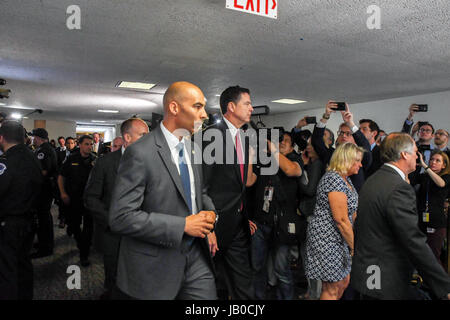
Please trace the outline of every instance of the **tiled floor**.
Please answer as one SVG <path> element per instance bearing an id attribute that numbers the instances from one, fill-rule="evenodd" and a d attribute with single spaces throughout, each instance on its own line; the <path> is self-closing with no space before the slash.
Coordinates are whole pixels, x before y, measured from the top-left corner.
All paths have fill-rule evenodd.
<path id="1" fill-rule="evenodd" d="M 54 254 L 52 256 L 33 260 L 34 270 L 34 300 L 88 300 L 97 299 L 103 292 L 103 285 L 104 277 L 102 256 L 98 253 L 92 250 L 90 257 L 91 265 L 87 267 L 81 267 L 79 259 L 79 252 L 76 246 L 75 240 L 67 235 L 66 229 L 60 229 L 57 225 L 57 207 L 53 206 L 52 213 L 54 218 L 55 246 Z M 69 289 L 67 285 L 68 279 L 72 276 L 71 280 L 73 279 L 73 273 L 67 273 L 67 268 L 72 265 L 77 265 L 80 271 L 81 289 Z M 68 281 L 73 284 L 74 281 Z"/>
<path id="2" fill-rule="evenodd" d="M 81 267 L 79 259 L 79 252 L 76 246 L 75 240 L 67 235 L 66 230 L 58 228 L 57 207 L 53 205 L 52 214 L 54 218 L 55 247 L 53 256 L 33 260 L 34 270 L 34 300 L 93 300 L 98 299 L 103 292 L 104 271 L 103 270 L 103 259 L 101 254 L 92 249 L 90 257 L 91 266 L 85 267 Z M 81 289 L 69 289 L 67 283 L 72 284 L 73 272 L 67 273 L 69 267 L 74 265 L 78 266 L 80 271 Z M 303 276 L 299 277 L 297 270 L 293 270 L 296 283 L 295 292 L 296 298 L 300 294 L 305 292 L 305 285 Z M 273 289 L 267 292 L 267 299 L 276 299 L 275 290 Z"/>

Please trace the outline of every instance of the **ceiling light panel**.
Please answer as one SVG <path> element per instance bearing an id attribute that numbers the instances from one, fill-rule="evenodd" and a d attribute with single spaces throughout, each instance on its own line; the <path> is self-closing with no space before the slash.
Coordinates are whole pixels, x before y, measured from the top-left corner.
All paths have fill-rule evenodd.
<path id="1" fill-rule="evenodd" d="M 155 86 L 157 84 L 144 83 L 140 82 L 136 82 L 120 81 L 117 86 L 117 87 L 121 88 L 134 89 L 145 90 L 149 90 Z"/>
<path id="2" fill-rule="evenodd" d="M 275 100 L 271 102 L 277 103 L 290 104 L 298 104 L 307 102 L 302 100 L 288 99 L 278 99 L 280 100 Z"/>

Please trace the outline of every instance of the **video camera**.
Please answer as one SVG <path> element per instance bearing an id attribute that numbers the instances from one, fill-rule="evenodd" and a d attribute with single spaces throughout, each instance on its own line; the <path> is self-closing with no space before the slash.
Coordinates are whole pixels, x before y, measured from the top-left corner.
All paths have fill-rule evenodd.
<path id="1" fill-rule="evenodd" d="M 0 88 L 0 99 L 7 98 L 9 98 L 9 96 L 11 92 L 11 90 L 9 89 Z M 2 86 L 6 85 L 6 80 L 0 78 L 0 86 Z"/>

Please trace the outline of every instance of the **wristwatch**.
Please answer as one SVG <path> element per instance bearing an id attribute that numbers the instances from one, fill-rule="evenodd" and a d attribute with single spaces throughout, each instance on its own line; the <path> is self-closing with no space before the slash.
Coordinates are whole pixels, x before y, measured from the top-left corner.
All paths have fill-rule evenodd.
<path id="1" fill-rule="evenodd" d="M 326 113 L 325 112 L 322 116 L 323 119 L 328 119 L 326 120 L 330 119 L 330 115 Z"/>

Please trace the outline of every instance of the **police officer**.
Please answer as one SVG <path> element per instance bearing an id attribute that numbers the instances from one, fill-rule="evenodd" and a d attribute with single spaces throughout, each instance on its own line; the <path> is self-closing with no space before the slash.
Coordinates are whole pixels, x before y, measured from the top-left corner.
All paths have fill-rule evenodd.
<path id="1" fill-rule="evenodd" d="M 79 150 L 77 146 L 76 145 L 75 140 L 74 138 L 69 136 L 65 140 L 65 150 L 64 157 L 62 160 L 60 165 L 58 165 L 58 172 L 60 172 L 63 163 L 69 155 L 75 152 L 79 152 Z M 58 215 L 59 223 L 59 228 L 63 229 L 64 227 L 65 229 L 66 215 L 65 210 L 66 208 L 64 204 L 61 200 L 59 192 L 59 188 L 57 188 L 58 194 L 59 217 Z"/>
<path id="2" fill-rule="evenodd" d="M 9 299 L 33 299 L 33 268 L 30 257 L 33 239 L 32 224 L 32 211 L 35 206 L 43 180 L 40 165 L 33 153 L 24 143 L 25 130 L 17 121 L 4 121 L 0 127 L 0 148 L 4 153 L 0 157 L 0 300 Z"/>
<path id="3" fill-rule="evenodd" d="M 73 234 L 80 252 L 80 261 L 82 266 L 88 266 L 90 263 L 88 259 L 92 239 L 93 229 L 93 222 L 92 217 L 88 210 L 84 207 L 83 200 L 83 196 L 85 187 L 91 170 L 94 165 L 96 157 L 92 152 L 93 140 L 91 136 L 83 135 L 79 140 L 79 152 L 75 152 L 69 155 L 63 164 L 58 179 L 58 185 L 62 201 L 66 206 L 66 214 L 67 232 L 70 237 Z"/>
<path id="4" fill-rule="evenodd" d="M 44 177 L 44 183 L 39 196 L 37 211 L 37 216 L 38 224 L 37 228 L 38 244 L 38 251 L 32 254 L 32 258 L 39 258 L 51 255 L 53 254 L 54 240 L 53 219 L 50 211 L 55 192 L 57 171 L 57 158 L 55 150 L 48 141 L 48 132 L 42 128 L 38 128 L 33 130 L 31 134 L 33 137 L 33 145 L 36 147 L 35 154 L 40 162 L 42 169 L 42 173 Z"/>

